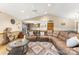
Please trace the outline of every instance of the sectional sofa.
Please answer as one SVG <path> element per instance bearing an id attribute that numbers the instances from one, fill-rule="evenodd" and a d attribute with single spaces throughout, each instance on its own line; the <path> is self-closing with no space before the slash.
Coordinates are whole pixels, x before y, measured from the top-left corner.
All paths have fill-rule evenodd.
<path id="1" fill-rule="evenodd" d="M 58 51 L 59 54 L 64 55 L 79 55 L 79 46 L 73 47 L 75 48 L 70 48 L 66 46 L 66 41 L 67 39 L 77 35 L 79 38 L 78 33 L 70 31 L 56 31 L 52 32 L 52 35 L 51 36 L 47 35 L 47 34 L 43 36 L 44 35 L 40 36 L 34 36 L 36 35 L 32 36 L 27 36 L 27 39 L 30 41 L 36 41 L 34 42 L 39 41 L 44 42 L 42 41 L 50 42 L 55 46 Z M 4 35 L 0 34 L 0 45 L 3 44 L 4 40 L 3 41 L 3 36 Z M 16 38 L 19 32 L 14 32 L 13 34 L 14 36 L 15 34 Z"/>
<path id="2" fill-rule="evenodd" d="M 55 46 L 59 53 L 59 54 L 64 55 L 79 55 L 79 47 L 78 46 L 73 48 L 70 48 L 66 46 L 66 41 L 67 39 L 72 37 L 78 35 L 78 33 L 71 31 L 54 31 L 52 34 L 52 36 L 45 35 L 43 36 L 32 36 L 28 37 L 27 36 L 28 40 L 33 41 L 45 41 L 50 42 Z"/>

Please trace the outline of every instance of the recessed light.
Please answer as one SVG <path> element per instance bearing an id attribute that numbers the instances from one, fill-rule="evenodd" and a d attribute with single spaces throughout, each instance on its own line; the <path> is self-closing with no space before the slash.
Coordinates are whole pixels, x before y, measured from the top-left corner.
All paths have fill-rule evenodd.
<path id="1" fill-rule="evenodd" d="M 19 12 L 23 13 L 26 11 L 22 10 Z"/>
<path id="2" fill-rule="evenodd" d="M 27 19 L 31 17 L 30 16 L 26 16 Z"/>
<path id="3" fill-rule="evenodd" d="M 35 8 L 33 4 L 32 7 L 33 10 Z"/>
<path id="4" fill-rule="evenodd" d="M 49 12 L 45 11 L 44 14 L 47 14 Z"/>
<path id="5" fill-rule="evenodd" d="M 52 6 L 50 5 L 52 4 L 48 4 L 48 7 Z"/>
<path id="6" fill-rule="evenodd" d="M 79 12 L 76 13 L 79 14 Z"/>

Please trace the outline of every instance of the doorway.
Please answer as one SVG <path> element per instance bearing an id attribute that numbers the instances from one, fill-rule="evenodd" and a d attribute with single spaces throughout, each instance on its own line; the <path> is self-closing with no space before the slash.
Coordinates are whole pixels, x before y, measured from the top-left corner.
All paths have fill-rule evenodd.
<path id="1" fill-rule="evenodd" d="M 54 23 L 50 22 L 52 23 L 48 22 L 47 26 L 47 30 L 52 30 L 53 32 L 54 28 Z"/>

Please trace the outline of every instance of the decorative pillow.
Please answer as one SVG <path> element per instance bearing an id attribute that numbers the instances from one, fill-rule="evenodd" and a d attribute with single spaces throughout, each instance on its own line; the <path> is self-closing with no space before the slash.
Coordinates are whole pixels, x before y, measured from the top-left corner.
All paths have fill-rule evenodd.
<path id="1" fill-rule="evenodd" d="M 69 47 L 74 47 L 78 45 L 79 45 L 79 39 L 75 36 L 71 38 L 66 41 L 66 45 Z"/>
<path id="2" fill-rule="evenodd" d="M 11 35 L 8 37 L 10 41 L 11 41 L 15 40 L 15 36 L 13 35 Z"/>

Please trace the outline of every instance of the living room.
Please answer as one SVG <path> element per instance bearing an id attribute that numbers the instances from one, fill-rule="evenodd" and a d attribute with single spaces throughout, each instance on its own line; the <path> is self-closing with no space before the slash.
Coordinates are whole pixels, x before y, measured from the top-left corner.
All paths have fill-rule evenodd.
<path id="1" fill-rule="evenodd" d="M 78 41 L 79 35 L 79 19 L 78 21 L 79 17 L 79 9 L 78 11 L 79 7 L 78 8 L 79 4 L 77 3 L 0 3 L 0 54 L 3 55 L 77 55 L 79 54 L 79 50 L 77 49 L 79 49 L 78 44 L 79 46 L 79 39 Z M 77 40 L 73 40 L 74 37 Z M 68 44 L 65 44 L 66 43 Z"/>

